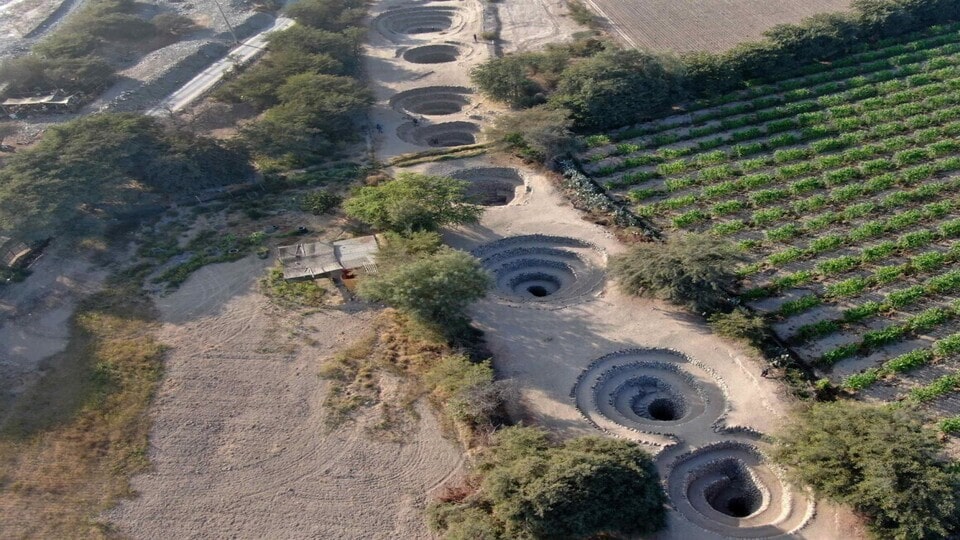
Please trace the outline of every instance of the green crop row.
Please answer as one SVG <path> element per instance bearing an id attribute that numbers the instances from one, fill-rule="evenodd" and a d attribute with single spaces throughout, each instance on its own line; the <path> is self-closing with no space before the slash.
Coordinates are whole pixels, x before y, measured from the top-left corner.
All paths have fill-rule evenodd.
<path id="1" fill-rule="evenodd" d="M 828 366 L 857 354 L 866 354 L 879 347 L 901 341 L 908 336 L 931 330 L 944 323 L 960 316 L 960 302 L 956 302 L 948 308 L 936 307 L 930 308 L 905 320 L 903 323 L 891 325 L 880 329 L 869 331 L 863 334 L 860 341 L 840 346 L 826 352 L 818 359 L 817 363 L 824 366 Z M 951 272 L 951 288 L 945 292 L 954 292 L 960 289 L 960 271 Z"/>
<path id="2" fill-rule="evenodd" d="M 629 158 L 619 164 L 602 167 L 596 174 L 602 177 L 620 171 L 659 163 L 654 171 L 645 171 L 639 175 L 623 175 L 621 179 L 608 182 L 615 187 L 624 187 L 654 178 L 672 176 L 704 169 L 732 160 L 734 169 L 742 173 L 764 167 L 782 165 L 776 172 L 780 178 L 791 178 L 812 172 L 811 166 L 805 162 L 791 166 L 785 163 L 822 156 L 816 163 L 831 156 L 823 156 L 866 141 L 877 140 L 945 123 L 958 118 L 957 107 L 960 103 L 960 79 L 947 81 L 864 101 L 855 108 L 857 116 L 834 119 L 830 114 L 800 115 L 797 120 L 798 124 L 809 121 L 808 127 L 802 128 L 800 134 L 782 133 L 765 140 L 748 144 L 737 144 L 728 152 L 718 150 L 700 154 L 688 160 L 666 161 L 667 148 L 655 154 L 646 154 Z M 748 157 L 762 152 L 773 152 L 773 156 L 757 159 Z M 730 141 L 718 138 L 711 141 L 710 146 L 718 146 Z M 799 148 L 783 148 L 807 141 L 807 146 Z M 960 66 L 951 69 L 955 76 L 960 76 Z M 688 148 L 683 154 L 691 153 L 693 148 Z M 676 155 L 677 151 L 672 149 L 670 156 Z M 708 176 L 698 181 L 711 180 Z M 913 101 L 902 103 L 904 99 Z"/>
<path id="3" fill-rule="evenodd" d="M 843 387 L 852 391 L 862 390 L 872 385 L 882 378 L 911 371 L 935 361 L 944 360 L 957 356 L 960 352 L 960 332 L 934 342 L 931 347 L 916 349 L 885 361 L 880 367 L 867 369 L 863 372 L 849 376 L 841 383 Z"/>
<path id="4" fill-rule="evenodd" d="M 803 74 L 793 78 L 784 79 L 774 84 L 758 85 L 743 91 L 692 104 L 687 109 L 689 113 L 743 100 L 755 100 L 795 89 L 813 86 L 833 81 L 848 79 L 862 74 L 892 66 L 898 66 L 942 56 L 941 46 L 957 42 L 960 38 L 954 30 L 946 30 L 942 34 L 906 43 L 901 42 L 887 47 L 882 47 L 846 57 L 827 64 L 811 64 L 798 72 Z M 671 128 L 670 124 L 659 124 L 638 126 L 616 132 L 611 136 L 617 140 L 624 140 L 652 134 Z M 752 110 L 750 105 L 742 105 L 721 109 L 714 118 L 743 113 Z M 960 27 L 956 25 L 947 28 Z"/>

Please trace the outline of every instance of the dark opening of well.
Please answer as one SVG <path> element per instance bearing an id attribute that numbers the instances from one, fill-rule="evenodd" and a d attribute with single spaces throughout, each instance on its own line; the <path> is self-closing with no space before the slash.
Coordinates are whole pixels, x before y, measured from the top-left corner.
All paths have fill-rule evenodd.
<path id="1" fill-rule="evenodd" d="M 669 421 L 676 420 L 679 415 L 676 405 L 672 400 L 660 398 L 653 401 L 648 405 L 648 413 L 652 419 L 660 421 Z"/>
<path id="2" fill-rule="evenodd" d="M 529 286 L 527 290 L 530 294 L 536 297 L 544 297 L 549 295 L 549 291 L 544 287 L 539 285 Z"/>

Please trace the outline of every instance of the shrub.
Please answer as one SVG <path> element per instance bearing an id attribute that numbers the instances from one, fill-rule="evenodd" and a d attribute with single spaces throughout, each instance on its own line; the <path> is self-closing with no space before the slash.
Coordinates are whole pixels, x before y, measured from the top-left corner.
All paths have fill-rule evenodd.
<path id="1" fill-rule="evenodd" d="M 639 244 L 623 255 L 614 257 L 611 261 L 611 272 L 626 292 L 636 295 L 647 294 L 689 307 L 699 312 L 713 312 L 721 308 L 729 302 L 728 291 L 736 280 L 735 266 L 743 257 L 730 245 L 704 235 L 688 234 L 670 237 L 665 244 Z"/>
<path id="2" fill-rule="evenodd" d="M 744 308 L 737 308 L 728 313 L 716 313 L 711 315 L 708 320 L 710 328 L 717 334 L 728 338 L 745 340 L 753 344 L 759 344 L 767 334 L 767 327 L 762 317 L 753 315 Z"/>
<path id="3" fill-rule="evenodd" d="M 821 298 L 815 295 L 807 295 L 796 299 L 785 302 L 781 305 L 778 311 L 781 316 L 790 316 L 807 310 L 821 304 L 822 302 Z"/>
<path id="4" fill-rule="evenodd" d="M 467 483 L 480 486 L 475 492 L 459 500 L 434 503 L 429 510 L 430 527 L 443 533 L 445 538 L 587 538 L 602 535 L 630 536 L 647 535 L 663 528 L 666 523 L 665 506 L 666 499 L 651 457 L 635 443 L 598 437 L 581 437 L 562 444 L 551 443 L 544 432 L 534 428 L 510 427 L 495 434 L 493 445 L 483 452 L 474 477 Z"/>
<path id="5" fill-rule="evenodd" d="M 901 538 L 940 538 L 950 536 L 958 531 L 958 507 L 957 474 L 940 456 L 943 450 L 935 435 L 914 412 L 904 408 L 897 409 L 846 402 L 816 404 L 800 413 L 781 432 L 773 456 L 797 480 L 812 487 L 817 494 L 834 501 L 850 505 L 870 519 L 872 528 L 880 537 Z"/>
<path id="6" fill-rule="evenodd" d="M 371 300 L 384 302 L 405 312 L 428 324 L 451 328 L 464 321 L 464 311 L 469 304 L 485 295 L 492 279 L 481 267 L 478 260 L 467 253 L 450 249 L 441 249 L 435 253 L 412 262 L 391 268 L 377 275 L 368 277 L 361 282 L 359 290 L 360 295 Z"/>
<path id="7" fill-rule="evenodd" d="M 400 232 L 435 230 L 447 225 L 456 225 L 477 222 L 484 209 L 467 202 L 465 194 L 467 182 L 446 177 L 425 175 L 414 173 L 400 173 L 396 179 L 377 186 L 363 186 L 343 204 L 347 214 L 379 229 Z"/>
<path id="8" fill-rule="evenodd" d="M 858 294 L 864 290 L 868 284 L 866 280 L 862 278 L 856 277 L 844 280 L 834 284 L 829 285 L 826 289 L 827 294 L 831 296 L 840 297 L 852 296 Z"/>
<path id="9" fill-rule="evenodd" d="M 338 206 L 342 200 L 341 197 L 326 190 L 318 190 L 308 193 L 302 197 L 300 205 L 302 210 L 317 215 L 323 214 L 332 210 Z"/>

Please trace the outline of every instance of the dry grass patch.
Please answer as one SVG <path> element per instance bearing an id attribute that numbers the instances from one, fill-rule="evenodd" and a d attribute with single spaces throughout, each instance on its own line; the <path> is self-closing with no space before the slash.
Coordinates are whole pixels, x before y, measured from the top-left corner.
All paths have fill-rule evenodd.
<path id="1" fill-rule="evenodd" d="M 4 415 L 5 419 L 0 430 L 0 529 L 5 537 L 61 538 L 109 536 L 109 527 L 98 521 L 98 514 L 112 506 L 119 497 L 130 496 L 129 476 L 147 468 L 147 439 L 150 422 L 146 411 L 161 374 L 163 349 L 153 336 L 155 315 L 153 305 L 139 288 L 139 276 L 128 275 L 110 280 L 103 291 L 84 300 L 73 317 L 71 338 L 66 351 L 51 359 L 46 375 Z"/>
<path id="2" fill-rule="evenodd" d="M 442 418 L 445 428 L 454 433 L 465 446 L 473 446 L 478 437 L 488 433 L 492 424 L 499 421 L 508 387 L 502 383 L 496 383 L 489 361 L 474 362 L 465 354 L 448 345 L 441 335 L 395 310 L 387 309 L 376 322 L 370 334 L 323 364 L 319 373 L 332 384 L 324 405 L 330 410 L 328 421 L 331 428 L 352 420 L 359 409 L 376 407 L 379 414 L 377 421 L 369 427 L 374 434 L 393 440 L 402 440 L 417 426 L 415 404 L 425 397 L 443 412 Z"/>

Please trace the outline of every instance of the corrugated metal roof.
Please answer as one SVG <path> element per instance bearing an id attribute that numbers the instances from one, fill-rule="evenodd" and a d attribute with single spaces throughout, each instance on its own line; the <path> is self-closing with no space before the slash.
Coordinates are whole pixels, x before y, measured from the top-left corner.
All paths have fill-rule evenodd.
<path id="1" fill-rule="evenodd" d="M 4 106 L 12 106 L 33 105 L 48 104 L 65 105 L 69 103 L 72 96 L 68 96 L 63 98 L 57 98 L 56 94 L 51 95 L 22 98 L 13 98 L 7 99 L 1 104 Z"/>
<path id="2" fill-rule="evenodd" d="M 375 268 L 375 259 L 379 246 L 376 236 L 367 236 L 338 241 L 331 244 L 321 242 L 299 243 L 295 245 L 278 247 L 278 257 L 283 267 L 283 274 L 285 279 L 291 279 L 321 276 L 338 270 L 362 268 Z"/>
<path id="3" fill-rule="evenodd" d="M 328 244 L 317 242 L 311 243 L 300 243 L 290 246 L 282 246 L 278 248 L 278 257 L 281 262 L 285 279 L 290 279 L 323 275 L 343 268 L 337 260 L 334 247 Z"/>
<path id="4" fill-rule="evenodd" d="M 336 252 L 337 258 L 342 266 L 347 269 L 360 268 L 366 266 L 372 266 L 376 264 L 375 258 L 379 249 L 379 245 L 375 235 L 367 236 L 338 241 L 333 243 Z"/>

